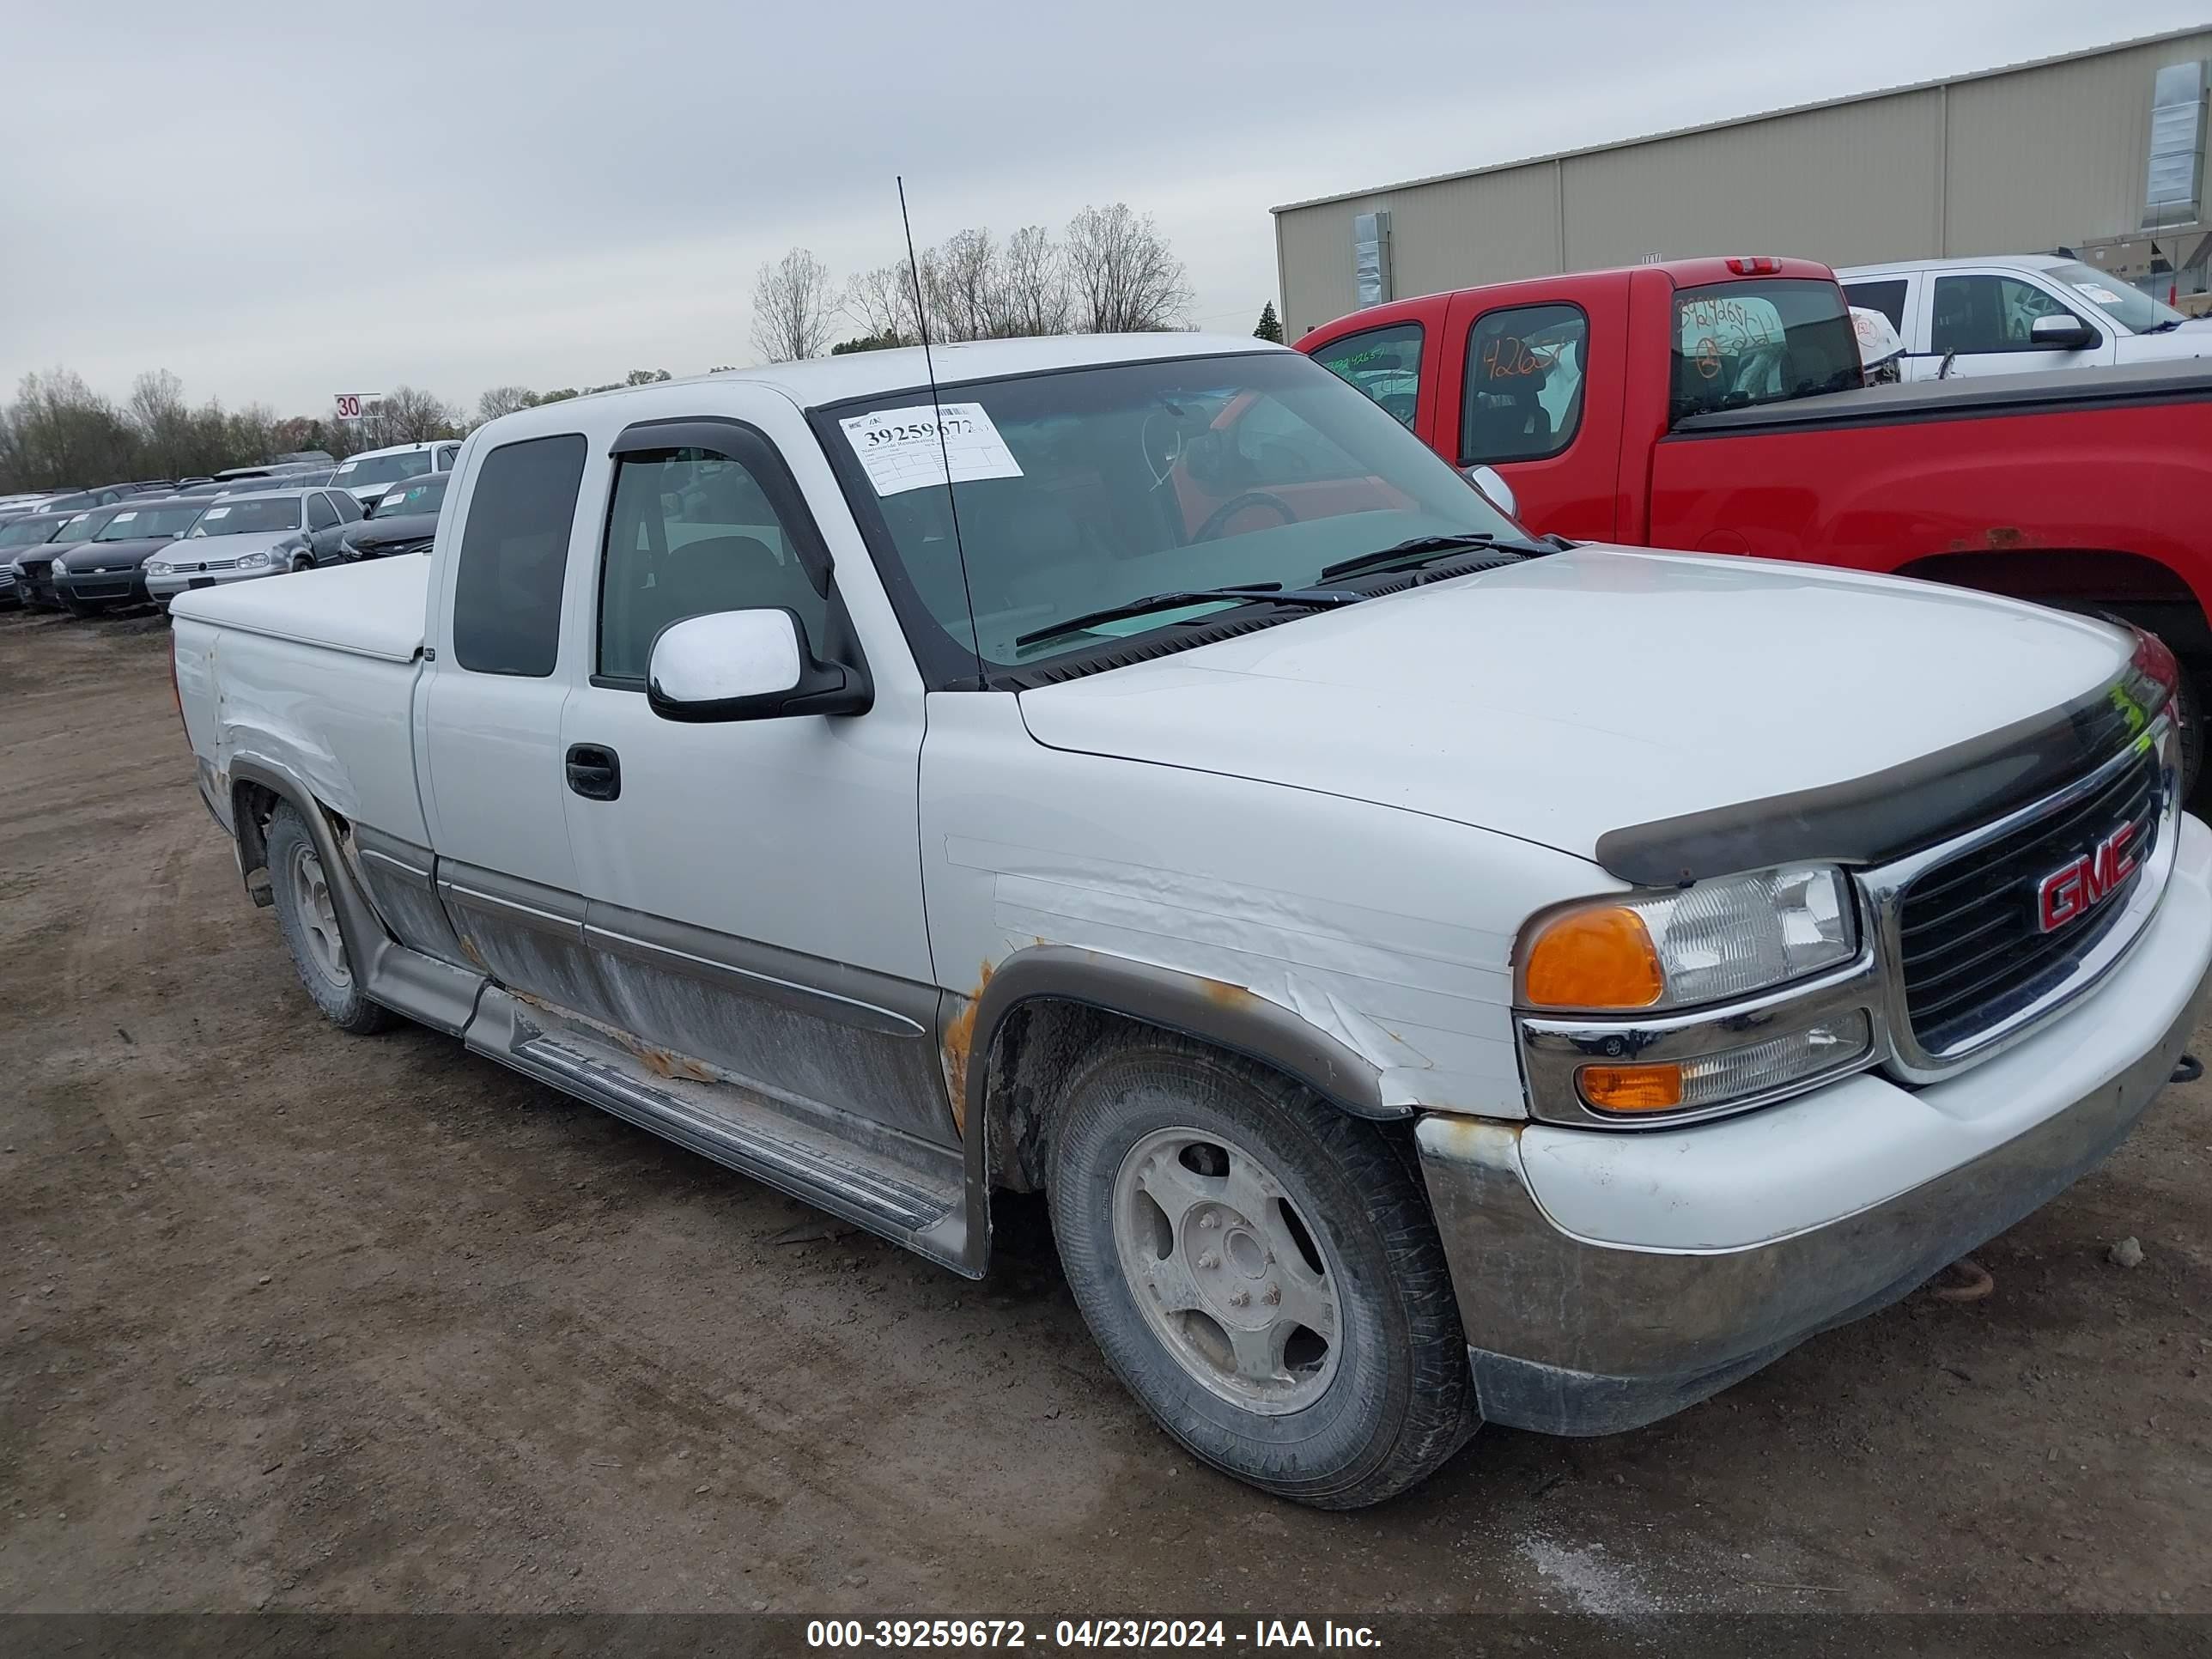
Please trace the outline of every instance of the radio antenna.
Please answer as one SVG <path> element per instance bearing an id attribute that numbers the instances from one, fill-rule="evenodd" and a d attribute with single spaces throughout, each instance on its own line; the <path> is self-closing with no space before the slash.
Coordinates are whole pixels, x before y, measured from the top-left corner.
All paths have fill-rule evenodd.
<path id="1" fill-rule="evenodd" d="M 908 254 L 908 275 L 915 307 L 915 315 L 931 398 L 933 422 L 938 437 L 952 532 L 963 592 L 969 615 L 971 647 L 975 659 L 978 690 L 988 689 L 980 646 L 980 633 L 957 513 L 957 496 L 951 469 L 943 410 L 934 372 L 927 312 L 902 174 L 896 177 L 902 226 Z"/>

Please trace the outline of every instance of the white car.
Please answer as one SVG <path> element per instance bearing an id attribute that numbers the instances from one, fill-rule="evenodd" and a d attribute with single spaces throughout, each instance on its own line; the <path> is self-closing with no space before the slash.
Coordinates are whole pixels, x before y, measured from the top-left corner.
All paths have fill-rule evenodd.
<path id="1" fill-rule="evenodd" d="M 339 523 L 339 510 L 325 489 L 297 489 L 221 497 L 205 507 L 183 538 L 149 560 L 143 568 L 146 592 L 156 604 L 166 606 L 185 591 L 313 568 L 312 531 Z"/>
<path id="2" fill-rule="evenodd" d="M 1905 343 L 1902 378 L 1908 381 L 1949 376 L 2021 373 L 2051 368 L 2106 367 L 2212 356 L 2212 319 L 2191 319 L 2124 283 L 2078 260 L 2045 254 L 1899 263 L 1842 269 L 1836 273 L 1850 304 L 1884 314 Z"/>
<path id="3" fill-rule="evenodd" d="M 334 487 L 347 489 L 364 509 L 373 505 L 392 483 L 423 474 L 449 471 L 460 447 L 460 441 L 442 441 L 398 446 L 366 452 L 349 458 L 337 465 L 329 483 Z"/>
<path id="4" fill-rule="evenodd" d="M 2171 653 L 2125 626 L 1948 587 L 1798 564 L 1533 541 L 1401 423 L 1316 361 L 1250 338 L 1171 334 L 987 342 L 920 351 L 862 353 L 592 395 L 495 419 L 465 441 L 430 552 L 177 599 L 173 662 L 198 784 L 321 1012 L 356 1034 L 409 1015 L 496 1060 L 975 1277 L 989 1266 L 994 1189 L 1043 1192 L 1069 1287 L 1115 1375 L 1194 1453 L 1268 1492 L 1333 1508 L 1376 1502 L 1434 1471 L 1482 1421 L 1567 1434 L 1631 1429 L 1710 1396 L 1819 1331 L 1881 1308 L 2049 1200 L 2118 1145 L 2173 1070 L 2212 984 L 2212 832 L 2179 810 Z"/>

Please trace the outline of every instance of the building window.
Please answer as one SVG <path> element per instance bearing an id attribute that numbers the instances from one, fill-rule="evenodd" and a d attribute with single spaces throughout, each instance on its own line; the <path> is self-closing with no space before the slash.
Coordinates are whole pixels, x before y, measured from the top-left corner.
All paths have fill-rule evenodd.
<path id="1" fill-rule="evenodd" d="M 1572 442 L 1581 418 L 1588 331 L 1587 315 L 1577 307 L 1563 303 L 1497 309 L 1479 319 L 1468 335 L 1460 449 L 1462 465 L 1535 460 L 1561 453 Z"/>

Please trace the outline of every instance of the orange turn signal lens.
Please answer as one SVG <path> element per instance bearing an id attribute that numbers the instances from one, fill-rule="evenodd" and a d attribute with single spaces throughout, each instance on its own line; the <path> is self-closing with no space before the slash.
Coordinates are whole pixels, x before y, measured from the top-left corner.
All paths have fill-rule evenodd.
<path id="1" fill-rule="evenodd" d="M 1544 925 L 1529 946 L 1523 974 L 1523 993 L 1530 1006 L 1582 1009 L 1632 1009 L 1653 1006 L 1664 991 L 1664 975 L 1647 927 L 1637 912 L 1619 905 L 1572 910 Z"/>
<path id="2" fill-rule="evenodd" d="M 1580 1069 L 1577 1084 L 1585 1100 L 1594 1108 L 1615 1112 L 1651 1112 L 1672 1109 L 1681 1104 L 1683 1095 L 1682 1070 L 1679 1064 L 1593 1066 Z"/>

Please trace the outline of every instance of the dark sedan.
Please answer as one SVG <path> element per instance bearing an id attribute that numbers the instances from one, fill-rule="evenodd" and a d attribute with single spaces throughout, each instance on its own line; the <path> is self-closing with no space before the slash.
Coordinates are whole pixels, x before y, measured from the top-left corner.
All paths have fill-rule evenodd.
<path id="1" fill-rule="evenodd" d="M 0 606 L 16 607 L 27 603 L 12 562 L 20 556 L 33 555 L 54 541 L 65 525 L 82 515 L 64 512 L 36 514 L 0 523 Z"/>
<path id="2" fill-rule="evenodd" d="M 60 609 L 61 603 L 53 584 L 52 568 L 58 558 L 88 541 L 125 507 L 117 506 L 79 511 L 67 515 L 62 526 L 46 543 L 18 550 L 10 562 L 19 597 L 27 605 L 49 609 Z"/>
<path id="3" fill-rule="evenodd" d="M 426 551 L 430 546 L 451 474 L 441 471 L 394 483 L 365 520 L 317 532 L 312 543 L 318 564 L 347 562 Z"/>
<path id="4" fill-rule="evenodd" d="M 116 511 L 90 539 L 53 561 L 52 577 L 54 592 L 73 616 L 89 617 L 115 606 L 149 604 L 143 567 L 149 557 L 186 535 L 208 505 L 199 500 L 166 498 L 137 501 Z"/>

